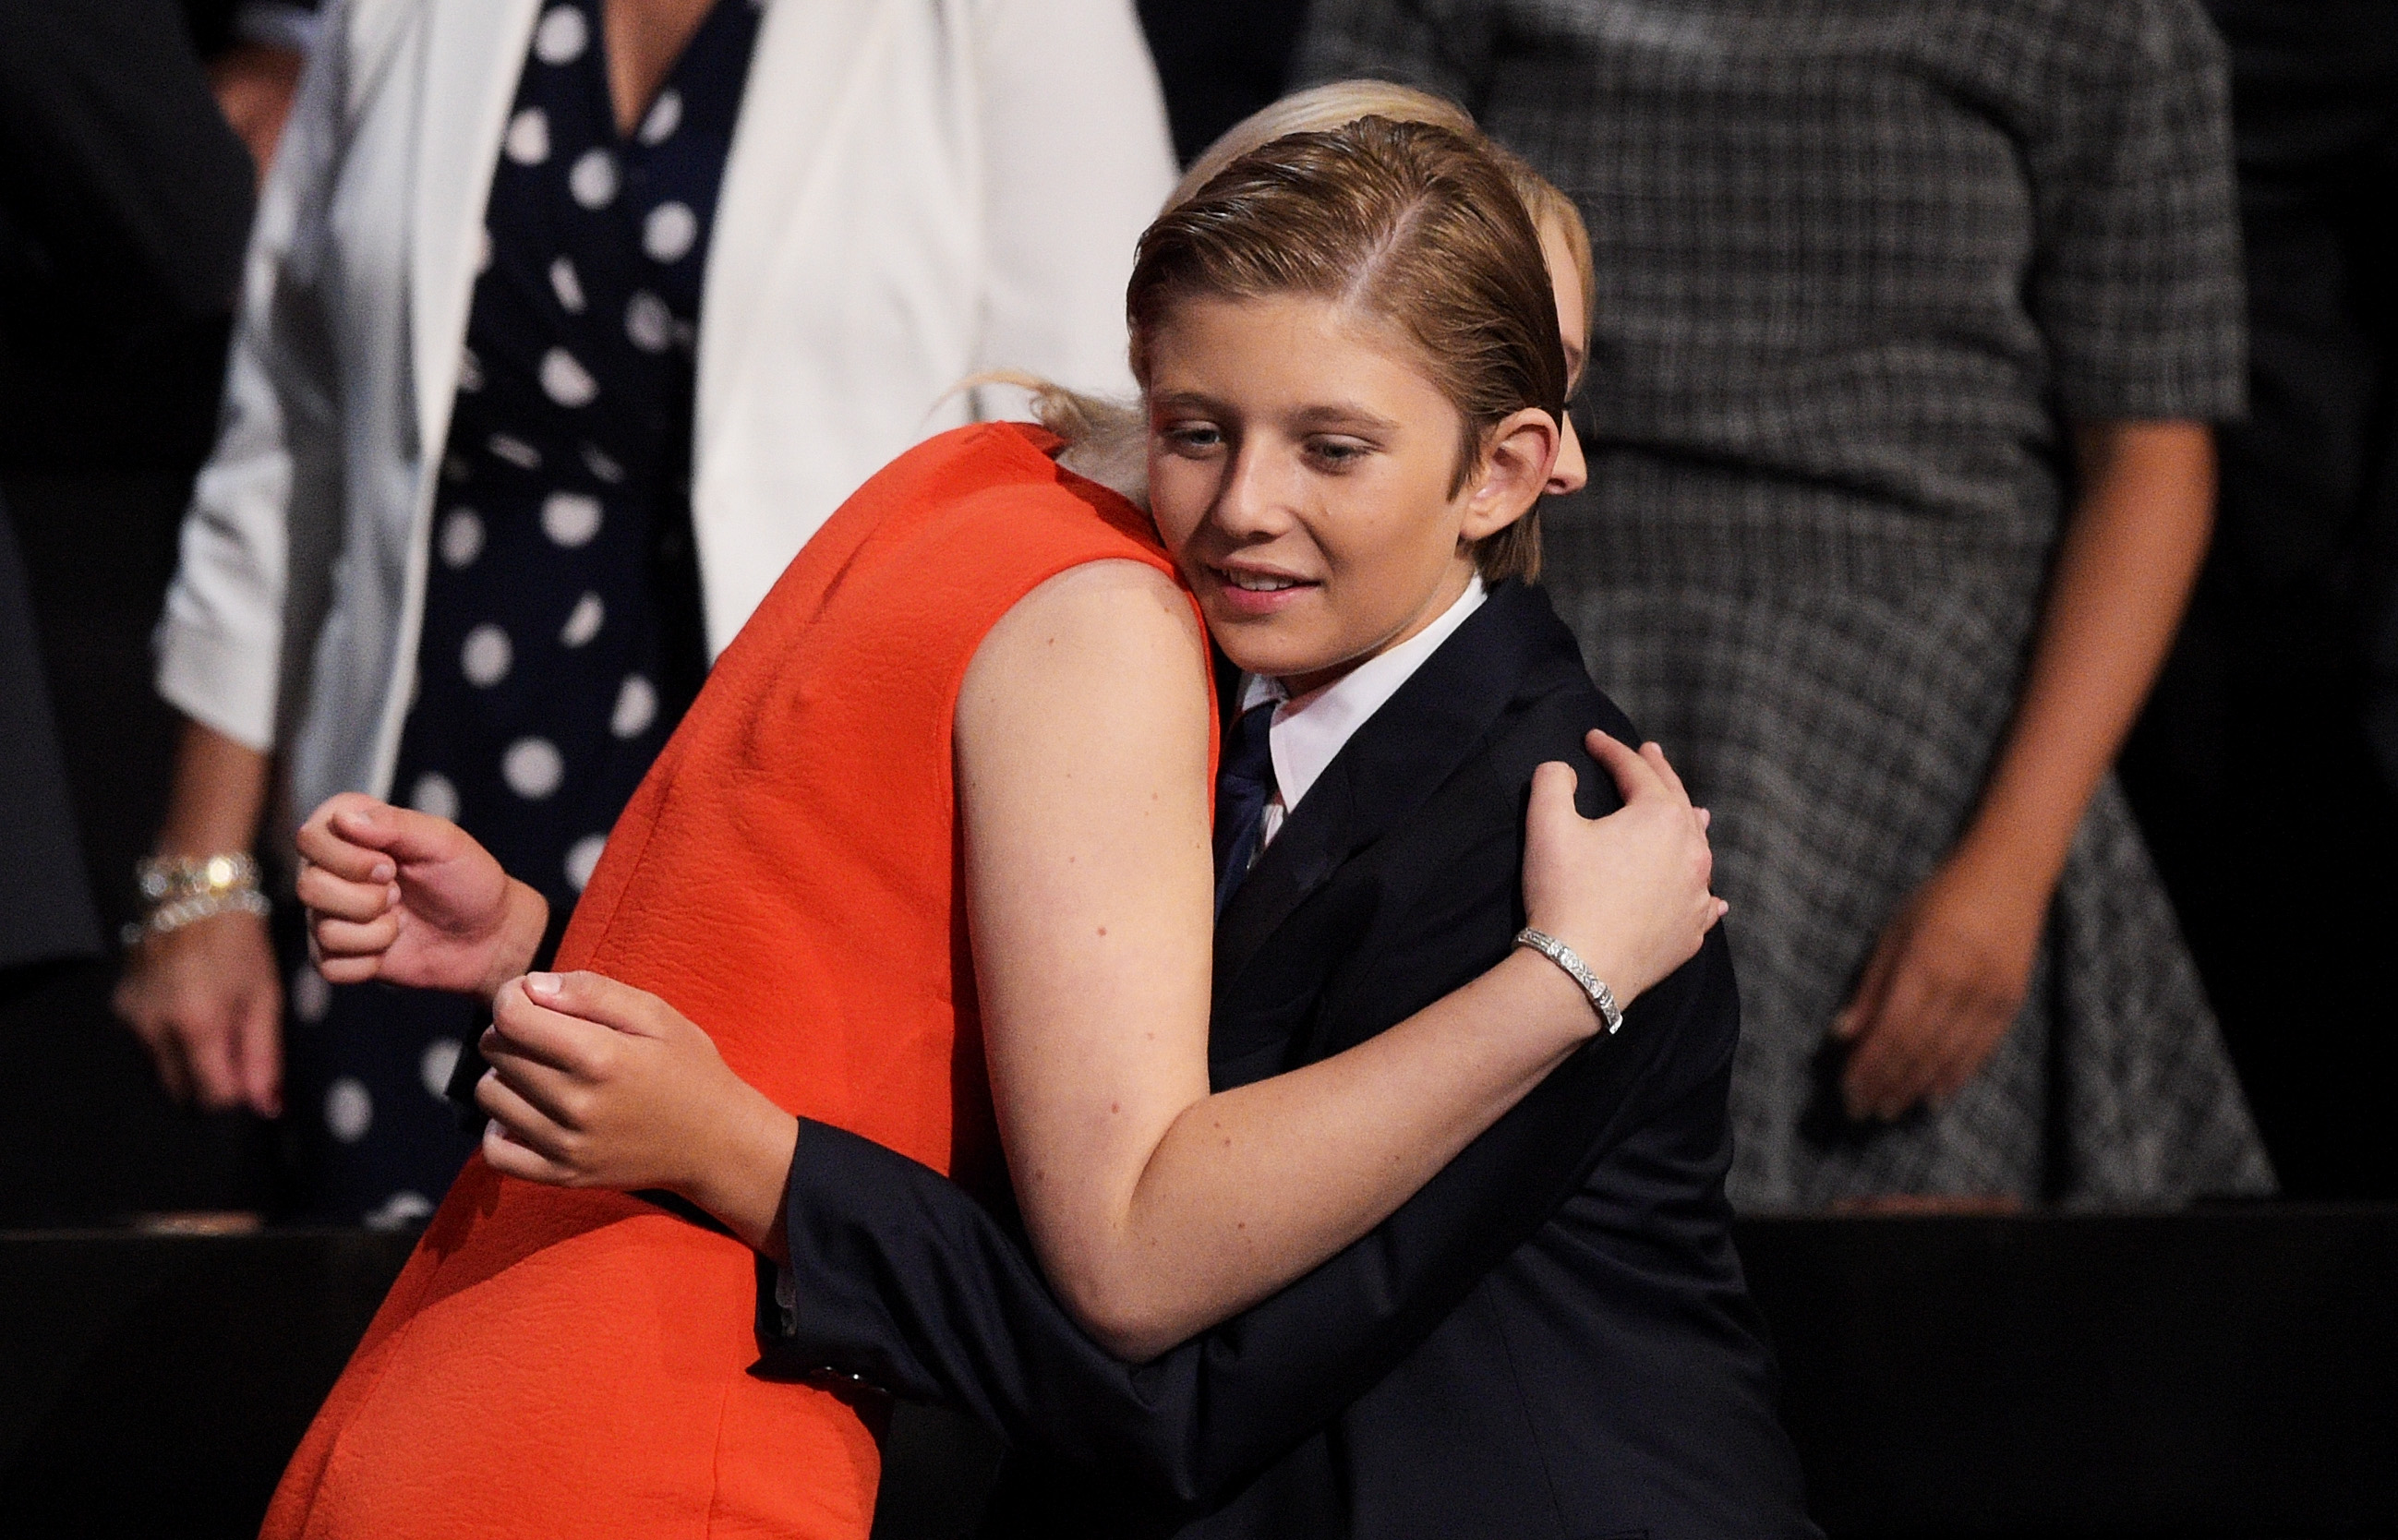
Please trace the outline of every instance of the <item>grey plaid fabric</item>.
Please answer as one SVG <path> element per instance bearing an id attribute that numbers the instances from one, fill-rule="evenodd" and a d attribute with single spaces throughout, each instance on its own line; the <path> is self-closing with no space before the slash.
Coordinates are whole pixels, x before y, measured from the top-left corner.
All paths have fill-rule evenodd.
<path id="1" fill-rule="evenodd" d="M 1601 684 L 1665 744 L 1715 816 L 1719 890 L 1730 897 L 1745 1023 L 1735 1076 L 1733 1199 L 1746 1209 L 1805 1208 L 1886 1193 L 2010 1194 L 2034 1202 L 2149 1203 L 2271 1188 L 2271 1174 L 2167 904 L 2119 792 L 2102 788 L 2074 845 L 2024 1013 L 1986 1070 L 1948 1106 L 1880 1128 L 1846 1122 L 1824 1035 L 1893 911 L 1965 828 L 2015 700 L 2066 502 L 2064 424 L 2076 418 L 2223 418 L 2242 409 L 2244 356 L 2220 46 L 2189 0 L 1318 0 L 1300 68 L 1306 80 L 1383 74 L 1448 92 L 1579 200 L 1592 227 L 1599 289 L 1583 421 L 1593 466 L 1587 492 L 1546 510 L 1547 583 Z"/>

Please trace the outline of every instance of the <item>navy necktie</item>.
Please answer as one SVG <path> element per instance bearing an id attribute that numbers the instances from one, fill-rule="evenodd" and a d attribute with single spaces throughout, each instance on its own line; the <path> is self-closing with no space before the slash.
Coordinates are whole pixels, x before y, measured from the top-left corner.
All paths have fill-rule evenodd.
<path id="1" fill-rule="evenodd" d="M 1271 720 L 1279 703 L 1270 701 L 1246 709 L 1234 724 L 1219 761 L 1215 810 L 1216 914 L 1219 917 L 1258 854 L 1264 813 L 1275 787 L 1269 736 Z"/>

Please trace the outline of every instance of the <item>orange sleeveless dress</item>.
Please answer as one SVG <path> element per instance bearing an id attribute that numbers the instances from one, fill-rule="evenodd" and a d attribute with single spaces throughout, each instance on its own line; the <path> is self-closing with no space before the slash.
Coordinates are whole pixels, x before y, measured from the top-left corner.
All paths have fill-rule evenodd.
<path id="1" fill-rule="evenodd" d="M 731 1066 L 789 1111 L 847 1128 L 945 1172 L 991 1173 L 997 1158 L 959 885 L 950 732 L 963 675 L 985 634 L 1014 603 L 1047 578 L 1085 562 L 1123 558 L 1174 571 L 1145 515 L 1113 493 L 1058 469 L 1038 429 L 995 422 L 950 432 L 908 453 L 869 482 L 808 543 L 735 640 L 618 823 L 567 931 L 557 966 L 597 971 L 659 995 L 709 1032 Z M 267 1518 L 266 1537 L 798 1536 L 865 1540 L 880 1473 L 876 1430 L 829 1391 L 754 1377 L 757 1259 L 745 1246 L 623 1194 L 559 1190 L 500 1177 L 477 1157 L 457 1179 L 288 1468 Z"/>

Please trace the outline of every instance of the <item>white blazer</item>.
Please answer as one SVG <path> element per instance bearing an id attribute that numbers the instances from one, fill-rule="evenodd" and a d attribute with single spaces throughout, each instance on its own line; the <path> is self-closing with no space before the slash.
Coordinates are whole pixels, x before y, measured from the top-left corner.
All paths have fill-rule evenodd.
<path id="1" fill-rule="evenodd" d="M 766 7 L 716 216 L 697 340 L 693 512 L 710 652 L 721 650 L 808 537 L 857 485 L 914 441 L 966 419 L 968 403 L 949 392 L 976 370 L 1016 367 L 1086 389 L 1128 390 L 1122 301 L 1136 238 L 1170 190 L 1175 174 L 1155 74 L 1128 0 L 756 0 Z M 260 750 L 285 743 L 298 810 L 344 788 L 387 795 L 414 678 L 436 468 L 445 443 L 498 145 L 541 0 L 335 0 L 300 91 L 252 236 L 220 438 L 198 480 L 157 641 L 160 692 L 187 716 Z"/>

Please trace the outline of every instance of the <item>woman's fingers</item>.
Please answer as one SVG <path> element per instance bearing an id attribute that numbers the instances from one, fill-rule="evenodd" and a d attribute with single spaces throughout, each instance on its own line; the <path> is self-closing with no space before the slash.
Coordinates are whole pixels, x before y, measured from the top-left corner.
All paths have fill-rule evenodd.
<path id="1" fill-rule="evenodd" d="M 1640 745 L 1640 754 L 1663 782 L 1677 798 L 1687 804 L 1690 800 L 1688 792 L 1681 779 L 1660 745 L 1652 740 Z"/>
<path id="2" fill-rule="evenodd" d="M 1833 1038 L 1852 1043 L 1869 1031 L 1878 1020 L 1901 949 L 1897 937 L 1886 933 L 1875 949 L 1849 1003 L 1835 1015 L 1830 1030 Z"/>
<path id="3" fill-rule="evenodd" d="M 1664 793 L 1667 788 L 1651 759 L 1596 728 L 1586 734 L 1585 747 L 1614 782 L 1622 800 L 1627 807 L 1644 798 Z"/>
<path id="4" fill-rule="evenodd" d="M 370 921 L 397 905 L 401 898 L 397 885 L 387 878 L 373 880 L 352 880 L 338 875 L 332 867 L 313 862 L 303 868 L 296 883 L 296 893 L 303 904 L 318 915 L 356 922 Z M 387 868 L 389 859 L 376 854 L 375 859 Z"/>
<path id="5" fill-rule="evenodd" d="M 328 822 L 332 833 L 356 844 L 380 850 L 400 864 L 441 862 L 465 853 L 476 844 L 456 824 L 411 809 L 364 799 L 338 807 L 328 804 Z"/>
<path id="6" fill-rule="evenodd" d="M 377 957 L 388 951 L 399 932 L 399 915 L 390 912 L 363 923 L 320 917 L 311 928 L 320 958 L 328 960 L 338 957 Z"/>
<path id="7" fill-rule="evenodd" d="M 387 883 L 397 875 L 393 859 L 379 850 L 344 838 L 331 828 L 334 812 L 330 803 L 301 827 L 296 837 L 297 850 L 305 863 L 348 881 L 375 884 Z"/>

